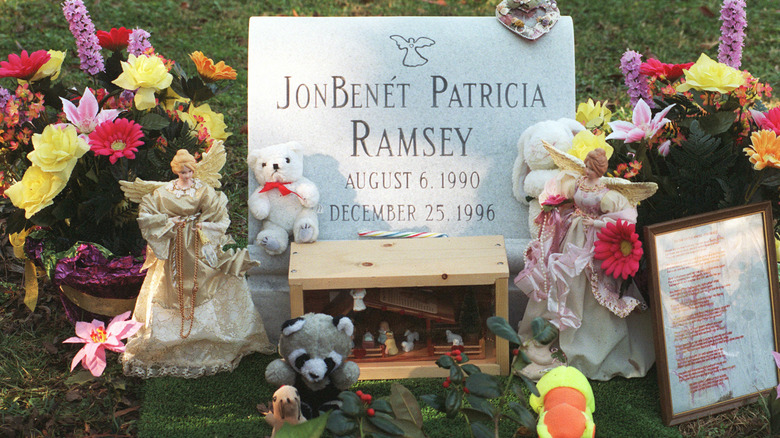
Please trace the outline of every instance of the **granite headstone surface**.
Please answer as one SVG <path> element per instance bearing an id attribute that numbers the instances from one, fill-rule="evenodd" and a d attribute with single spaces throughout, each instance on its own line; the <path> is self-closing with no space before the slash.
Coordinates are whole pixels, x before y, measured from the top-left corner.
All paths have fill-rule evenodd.
<path id="1" fill-rule="evenodd" d="M 562 17 L 549 34 L 535 41 L 524 40 L 506 29 L 493 17 L 364 17 L 358 18 L 252 17 L 249 30 L 248 131 L 250 149 L 296 140 L 305 147 L 304 175 L 318 185 L 321 197 L 319 240 L 357 240 L 359 231 L 431 231 L 456 236 L 499 234 L 505 236 L 512 272 L 520 269 L 523 249 L 530 238 L 527 222 L 527 209 L 513 198 L 511 176 L 517 140 L 525 128 L 538 121 L 574 116 L 575 104 L 574 41 L 571 17 Z M 289 314 L 287 279 L 288 254 L 269 256 L 253 242 L 261 223 L 249 217 L 250 252 L 263 265 L 250 272 L 250 286 L 272 337 Z M 249 191 L 259 190 L 250 170 Z"/>

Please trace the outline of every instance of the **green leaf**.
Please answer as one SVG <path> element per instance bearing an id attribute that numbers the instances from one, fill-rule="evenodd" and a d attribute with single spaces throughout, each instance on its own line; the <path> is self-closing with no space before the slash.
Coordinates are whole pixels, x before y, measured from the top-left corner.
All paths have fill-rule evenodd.
<path id="1" fill-rule="evenodd" d="M 498 381 L 495 377 L 482 373 L 476 374 L 469 377 L 466 381 L 465 387 L 468 389 L 470 394 L 485 398 L 495 398 L 501 396 L 501 392 Z"/>
<path id="2" fill-rule="evenodd" d="M 531 363 L 530 359 L 527 356 L 523 351 L 520 351 L 518 355 L 513 359 L 512 366 L 513 371 L 520 371 Z"/>
<path id="3" fill-rule="evenodd" d="M 558 335 L 558 331 L 556 327 L 544 318 L 540 317 L 535 317 L 531 324 L 534 340 L 544 345 L 546 345 L 553 341 Z"/>
<path id="4" fill-rule="evenodd" d="M 167 127 L 170 123 L 170 121 L 167 117 L 154 113 L 148 113 L 141 118 L 139 122 L 142 126 L 144 130 L 151 131 L 160 130 Z"/>
<path id="5" fill-rule="evenodd" d="M 495 435 L 493 430 L 488 426 L 483 423 L 476 422 L 471 424 L 471 429 L 473 434 L 475 438 L 494 438 Z"/>
<path id="6" fill-rule="evenodd" d="M 444 397 L 440 394 L 435 395 L 431 394 L 421 395 L 420 399 L 425 403 L 437 411 L 444 412 L 445 410 Z"/>
<path id="7" fill-rule="evenodd" d="M 456 415 L 462 404 L 462 399 L 461 395 L 459 391 L 451 387 L 447 390 L 444 403 L 446 414 L 447 412 L 448 417 L 452 417 Z"/>
<path id="8" fill-rule="evenodd" d="M 540 396 L 540 394 L 537 388 L 536 383 L 531 380 L 525 376 L 524 375 L 520 375 L 521 379 L 522 379 L 526 386 L 532 394 L 538 397 Z"/>
<path id="9" fill-rule="evenodd" d="M 448 369 L 454 364 L 454 360 L 449 356 L 445 355 L 442 355 L 436 362 L 437 365 L 441 368 Z"/>
<path id="10" fill-rule="evenodd" d="M 423 423 L 423 419 L 420 407 L 413 394 L 405 387 L 397 382 L 391 385 L 391 393 L 389 399 L 395 417 L 400 420 L 406 420 L 412 423 L 419 428 L 422 428 Z"/>
<path id="11" fill-rule="evenodd" d="M 97 378 L 90 373 L 89 371 L 85 370 L 79 370 L 67 378 L 65 382 L 68 385 L 79 385 L 96 380 Z"/>
<path id="12" fill-rule="evenodd" d="M 423 432 L 420 427 L 409 421 L 405 420 L 396 419 L 392 420 L 394 424 L 403 430 L 403 436 L 406 438 L 426 438 L 426 436 Z"/>
<path id="13" fill-rule="evenodd" d="M 469 407 L 464 407 L 459 411 L 468 418 L 469 422 L 475 422 L 480 421 L 489 423 L 493 421 L 493 417 L 479 410 Z"/>
<path id="14" fill-rule="evenodd" d="M 465 397 L 467 401 L 471 406 L 472 408 L 485 414 L 492 420 L 496 413 L 495 407 L 488 401 L 483 398 L 470 394 Z"/>
<path id="15" fill-rule="evenodd" d="M 328 413 L 308 421 L 294 425 L 287 423 L 282 426 L 275 434 L 275 438 L 317 438 L 321 436 L 325 429 L 329 421 L 329 413 Z"/>
<path id="16" fill-rule="evenodd" d="M 405 433 L 401 428 L 394 424 L 391 418 L 385 416 L 377 415 L 367 417 L 369 422 L 379 430 L 392 436 L 401 436 Z"/>
<path id="17" fill-rule="evenodd" d="M 338 398 L 342 401 L 341 411 L 342 411 L 347 415 L 353 417 L 357 416 L 361 412 L 362 406 L 362 402 L 359 396 L 352 392 L 348 391 L 344 391 L 339 394 Z"/>
<path id="18" fill-rule="evenodd" d="M 699 121 L 701 128 L 711 136 L 715 136 L 724 133 L 732 126 L 736 119 L 738 113 L 729 111 L 727 112 L 717 112 L 700 118 Z"/>
<path id="19" fill-rule="evenodd" d="M 460 384 L 463 380 L 464 375 L 460 366 L 456 365 L 453 365 L 450 369 L 450 379 L 453 383 L 458 384 Z"/>
<path id="20" fill-rule="evenodd" d="M 389 413 L 388 414 L 393 412 L 392 408 L 390 404 L 387 400 L 382 399 L 378 399 L 373 401 L 370 405 L 371 408 L 376 409 L 374 410 L 380 412 Z"/>
<path id="21" fill-rule="evenodd" d="M 521 344 L 521 341 L 516 332 L 503 317 L 492 316 L 487 319 L 487 325 L 490 330 L 495 334 L 500 337 L 508 340 L 513 343 L 517 344 Z"/>
<path id="22" fill-rule="evenodd" d="M 464 372 L 469 375 L 472 375 L 477 373 L 481 373 L 481 369 L 477 366 L 472 364 L 465 364 L 461 366 L 461 367 Z"/>
<path id="23" fill-rule="evenodd" d="M 521 405 L 515 402 L 509 404 L 510 409 L 519 419 L 521 424 L 530 430 L 535 430 L 537 423 L 537 421 L 532 413 L 528 409 Z"/>
<path id="24" fill-rule="evenodd" d="M 327 419 L 327 428 L 333 435 L 341 436 L 349 434 L 356 430 L 358 426 L 357 422 L 353 419 L 345 416 L 343 412 L 337 410 L 330 413 Z"/>

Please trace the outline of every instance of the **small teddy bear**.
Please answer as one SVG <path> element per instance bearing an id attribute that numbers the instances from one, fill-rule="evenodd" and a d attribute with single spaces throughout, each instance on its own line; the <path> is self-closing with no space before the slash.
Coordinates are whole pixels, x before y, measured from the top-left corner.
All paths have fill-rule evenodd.
<path id="1" fill-rule="evenodd" d="M 562 118 L 557 120 L 548 120 L 539 122 L 527 128 L 521 135 L 517 144 L 518 154 L 514 164 L 512 177 L 513 193 L 516 199 L 522 203 L 529 206 L 528 221 L 532 237 L 536 234 L 538 228 L 534 221 L 541 211 L 541 207 L 537 199 L 542 192 L 546 182 L 554 178 L 559 171 L 541 142 L 545 141 L 560 150 L 565 152 L 571 149 L 574 136 L 586 128 L 575 119 Z M 528 198 L 533 198 L 530 202 Z"/>
<path id="2" fill-rule="evenodd" d="M 262 228 L 256 238 L 256 244 L 261 246 L 271 255 L 281 254 L 287 249 L 291 234 L 294 241 L 300 243 L 309 243 L 318 240 L 319 226 L 316 210 L 320 196 L 315 184 L 303 176 L 303 157 L 300 144 L 295 141 L 252 150 L 248 156 L 248 164 L 260 186 L 249 197 L 248 204 L 251 215 L 262 222 Z"/>
<path id="3" fill-rule="evenodd" d="M 283 385 L 273 394 L 272 405 L 272 411 L 266 412 L 265 417 L 266 422 L 273 428 L 271 438 L 275 438 L 277 432 L 286 422 L 293 425 L 306 422 L 306 418 L 303 414 L 302 403 L 298 391 L 295 387 L 288 385 Z"/>
<path id="4" fill-rule="evenodd" d="M 360 370 L 357 364 L 347 359 L 351 351 L 350 346 L 354 329 L 353 323 L 347 316 L 333 316 L 321 313 L 308 313 L 303 316 L 286 321 L 282 326 L 282 333 L 280 337 L 278 350 L 282 358 L 273 361 L 266 367 L 265 378 L 271 386 L 292 385 L 298 389 L 302 401 L 312 409 L 312 416 L 318 416 L 319 410 L 329 408 L 337 399 L 339 393 L 353 385 L 359 378 Z"/>

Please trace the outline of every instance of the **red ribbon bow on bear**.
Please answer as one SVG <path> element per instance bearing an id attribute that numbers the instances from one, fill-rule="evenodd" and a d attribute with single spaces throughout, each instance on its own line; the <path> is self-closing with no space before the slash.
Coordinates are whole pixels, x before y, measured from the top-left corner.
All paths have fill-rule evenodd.
<path id="1" fill-rule="evenodd" d="M 282 196 L 286 196 L 290 194 L 294 194 L 300 198 L 303 199 L 300 195 L 293 191 L 285 186 L 291 184 L 291 182 L 266 182 L 262 188 L 259 192 L 260 193 L 266 192 L 275 189 L 279 191 Z"/>

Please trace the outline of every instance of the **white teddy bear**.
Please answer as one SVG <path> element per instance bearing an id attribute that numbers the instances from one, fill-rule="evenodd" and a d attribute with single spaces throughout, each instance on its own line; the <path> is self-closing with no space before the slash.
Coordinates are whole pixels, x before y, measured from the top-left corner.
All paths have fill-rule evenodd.
<path id="1" fill-rule="evenodd" d="M 290 234 L 297 243 L 307 243 L 317 241 L 319 228 L 316 210 L 319 200 L 319 192 L 315 184 L 303 176 L 303 157 L 300 146 L 296 141 L 261 148 L 251 151 L 248 156 L 248 164 L 260 186 L 250 196 L 248 202 L 250 212 L 254 217 L 262 222 L 262 228 L 256 238 L 256 244 L 261 246 L 270 254 L 275 255 L 283 253 L 288 247 Z"/>
<path id="2" fill-rule="evenodd" d="M 512 179 L 514 196 L 518 201 L 529 206 L 528 222 L 532 237 L 539 230 L 534 221 L 541 210 L 541 206 L 536 199 L 544 189 L 545 183 L 557 175 L 558 170 L 542 143 L 543 140 L 560 150 L 565 152 L 571 149 L 574 136 L 586 128 L 574 119 L 563 118 L 556 120 L 542 121 L 528 127 L 521 135 L 517 144 L 518 154 L 514 164 Z M 528 198 L 534 198 L 530 202 Z"/>

